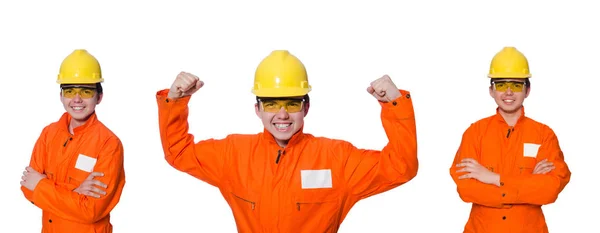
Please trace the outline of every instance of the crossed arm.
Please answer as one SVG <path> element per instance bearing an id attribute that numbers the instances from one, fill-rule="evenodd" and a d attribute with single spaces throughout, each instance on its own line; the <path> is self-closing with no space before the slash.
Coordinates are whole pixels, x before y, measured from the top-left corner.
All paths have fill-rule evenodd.
<path id="1" fill-rule="evenodd" d="M 538 161 L 534 170 L 533 174 L 518 175 L 498 174 L 489 170 L 478 163 L 481 158 L 473 124 L 463 135 L 460 147 L 455 156 L 453 165 L 450 169 L 450 173 L 457 187 L 457 191 L 463 201 L 492 207 L 501 208 L 505 205 L 523 204 L 542 205 L 553 203 L 570 180 L 570 171 L 565 161 L 556 136 L 552 130 L 548 128 L 544 131 L 544 139 L 537 156 Z"/>
<path id="2" fill-rule="evenodd" d="M 93 173 L 78 187 L 71 184 L 57 183 L 47 178 L 43 174 L 44 170 L 43 158 L 45 151 L 44 132 L 37 142 L 31 160 L 28 175 L 23 183 L 21 189 L 27 199 L 43 210 L 48 211 L 65 219 L 71 221 L 83 223 L 93 223 L 105 217 L 109 214 L 119 201 L 125 182 L 125 178 L 123 164 L 123 148 L 121 142 L 116 138 L 111 138 L 100 152 L 96 166 L 96 170 L 101 171 L 100 173 Z M 93 186 L 94 184 L 104 186 L 105 190 L 101 190 Z M 104 175 L 92 181 L 95 176 L 100 174 Z M 94 193 L 106 194 L 101 196 Z M 29 179 L 37 180 L 32 182 Z"/>

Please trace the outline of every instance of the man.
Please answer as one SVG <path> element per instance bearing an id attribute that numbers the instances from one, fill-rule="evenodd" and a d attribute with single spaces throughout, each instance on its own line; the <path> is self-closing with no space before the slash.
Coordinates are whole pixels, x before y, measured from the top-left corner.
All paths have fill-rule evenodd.
<path id="1" fill-rule="evenodd" d="M 177 77 L 170 88 L 158 91 L 156 95 L 159 115 L 160 134 L 166 161 L 175 168 L 219 188 L 232 210 L 239 232 L 336 232 L 352 206 L 360 200 L 402 185 L 415 177 L 418 169 L 416 131 L 414 112 L 409 92 L 398 89 L 387 75 L 374 81 L 367 89 L 379 102 L 382 108 L 381 120 L 390 142 L 381 151 L 360 149 L 345 141 L 318 137 L 303 132 L 303 123 L 310 106 L 308 93 L 311 89 L 304 66 L 298 58 L 284 50 L 276 50 L 262 60 L 256 69 L 253 92 L 256 96 L 255 112 L 264 125 L 263 133 L 249 135 L 231 134 L 222 139 L 207 139 L 194 143 L 194 136 L 188 133 L 188 104 L 191 95 L 200 89 L 205 83 L 192 74 L 182 72 Z"/>
<path id="2" fill-rule="evenodd" d="M 547 233 L 548 229 L 541 206 L 555 202 L 559 194 L 570 180 L 571 173 L 565 161 L 556 135 L 550 127 L 525 116 L 523 103 L 531 91 L 530 77 L 528 61 L 524 55 L 514 47 L 505 47 L 492 58 L 488 77 L 492 80 L 488 91 L 498 106 L 494 115 L 482 119 L 470 125 L 463 134 L 461 143 L 449 172 L 457 186 L 458 194 L 464 202 L 472 203 L 471 213 L 464 229 L 465 233 L 517 232 L 538 233 Z"/>
<path id="3" fill-rule="evenodd" d="M 42 232 L 112 233 L 112 227 L 110 220 L 110 213 L 119 201 L 125 182 L 125 176 L 123 164 L 123 147 L 119 138 L 98 120 L 95 110 L 103 96 L 101 68 L 97 60 L 85 50 L 75 50 L 62 61 L 57 81 L 60 85 L 60 99 L 66 111 L 57 122 L 51 123 L 43 129 L 34 147 L 30 163 L 23 175 L 20 187 L 26 198 L 43 211 Z"/>

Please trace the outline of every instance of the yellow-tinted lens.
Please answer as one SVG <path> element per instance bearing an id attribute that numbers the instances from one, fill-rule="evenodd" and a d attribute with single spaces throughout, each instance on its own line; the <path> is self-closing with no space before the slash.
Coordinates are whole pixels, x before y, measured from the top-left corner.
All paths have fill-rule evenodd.
<path id="1" fill-rule="evenodd" d="M 89 88 L 83 88 L 67 87 L 69 88 L 64 88 L 62 89 L 62 93 L 63 97 L 68 98 L 74 98 L 78 93 L 80 97 L 80 98 L 84 99 L 91 98 L 95 95 L 96 92 L 95 89 Z"/>
<path id="2" fill-rule="evenodd" d="M 508 91 L 509 87 L 511 91 L 514 92 L 522 92 L 525 86 L 525 84 L 521 82 L 495 82 L 494 84 L 495 90 L 502 92 Z"/>
<path id="3" fill-rule="evenodd" d="M 289 113 L 293 113 L 301 111 L 303 107 L 303 100 L 264 100 L 260 102 L 265 112 L 277 113 L 278 112 L 283 108 Z"/>

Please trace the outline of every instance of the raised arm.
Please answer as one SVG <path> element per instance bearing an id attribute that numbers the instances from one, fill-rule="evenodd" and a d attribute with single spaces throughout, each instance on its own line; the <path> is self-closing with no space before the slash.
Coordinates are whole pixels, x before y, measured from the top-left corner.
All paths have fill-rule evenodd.
<path id="1" fill-rule="evenodd" d="M 208 139 L 194 143 L 194 136 L 188 132 L 189 128 L 188 117 L 189 111 L 188 104 L 192 95 L 204 85 L 197 77 L 191 74 L 182 72 L 178 75 L 170 89 L 158 91 L 156 95 L 159 117 L 159 128 L 161 141 L 166 161 L 173 167 L 178 170 L 189 174 L 214 186 L 219 186 L 225 159 L 224 153 L 228 139 Z"/>
<path id="2" fill-rule="evenodd" d="M 368 90 L 379 102 L 382 108 L 381 113 L 381 121 L 388 138 L 389 142 L 381 151 L 360 149 L 347 142 L 340 142 L 339 154 L 346 155 L 345 160 L 344 175 L 351 193 L 357 198 L 361 199 L 384 192 L 408 182 L 416 176 L 418 169 L 416 124 L 412 100 L 409 92 L 398 89 L 387 75 L 372 83 Z"/>

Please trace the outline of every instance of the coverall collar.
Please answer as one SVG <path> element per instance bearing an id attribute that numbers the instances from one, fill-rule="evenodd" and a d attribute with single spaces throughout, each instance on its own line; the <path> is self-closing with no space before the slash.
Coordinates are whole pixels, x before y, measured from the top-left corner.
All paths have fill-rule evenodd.
<path id="1" fill-rule="evenodd" d="M 74 135 L 82 133 L 86 131 L 97 122 L 97 116 L 95 110 L 89 117 L 87 121 L 82 125 L 73 129 L 73 131 Z M 64 131 L 69 132 L 69 124 L 72 118 L 71 116 L 68 112 L 64 112 L 59 121 L 61 127 Z"/>
<path id="2" fill-rule="evenodd" d="M 507 123 L 506 122 L 503 116 L 500 114 L 499 107 L 497 107 L 496 110 L 495 119 L 503 123 Z M 519 124 L 525 117 L 525 108 L 526 107 L 522 106 L 520 111 L 521 113 L 515 125 Z"/>
<path id="3" fill-rule="evenodd" d="M 290 139 L 286 147 L 290 147 L 300 143 L 304 137 L 305 136 L 303 132 L 303 125 Z M 277 143 L 273 135 L 265 128 L 263 130 L 263 135 L 264 139 L 277 145 Z"/>

